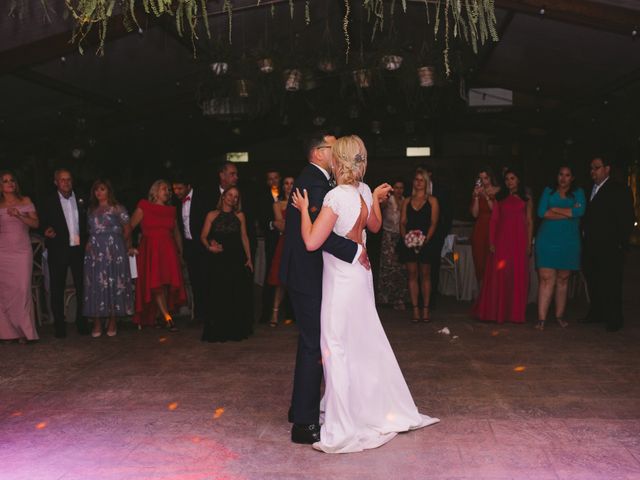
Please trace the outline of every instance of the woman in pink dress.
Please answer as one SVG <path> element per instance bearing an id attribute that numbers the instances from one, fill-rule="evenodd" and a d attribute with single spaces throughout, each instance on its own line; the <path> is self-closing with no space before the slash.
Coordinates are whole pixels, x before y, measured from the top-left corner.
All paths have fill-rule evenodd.
<path id="1" fill-rule="evenodd" d="M 170 312 L 174 308 L 185 303 L 186 298 L 180 258 L 182 249 L 181 239 L 176 223 L 176 208 L 168 204 L 170 197 L 170 187 L 167 181 L 157 180 L 150 188 L 148 200 L 140 200 L 131 218 L 131 230 L 141 223 L 142 237 L 138 248 L 135 311 L 134 321 L 140 330 L 145 325 L 155 325 L 158 312 L 162 315 L 164 321 L 169 331 L 177 331 Z"/>
<path id="2" fill-rule="evenodd" d="M 507 321 L 524 324 L 529 280 L 528 265 L 531 252 L 532 228 L 532 202 L 526 191 L 520 176 L 513 169 L 507 169 L 504 173 L 504 186 L 498 194 L 492 211 L 490 223 L 490 252 L 479 297 L 473 309 L 474 317 L 484 321 L 494 321 L 501 324 Z"/>
<path id="3" fill-rule="evenodd" d="M 39 221 L 34 206 L 29 198 L 20 194 L 19 186 L 14 175 L 9 172 L 1 172 L 0 177 L 0 340 L 17 340 L 22 343 L 39 339 L 32 313 L 31 281 L 32 273 L 32 248 L 28 229 L 38 227 Z"/>

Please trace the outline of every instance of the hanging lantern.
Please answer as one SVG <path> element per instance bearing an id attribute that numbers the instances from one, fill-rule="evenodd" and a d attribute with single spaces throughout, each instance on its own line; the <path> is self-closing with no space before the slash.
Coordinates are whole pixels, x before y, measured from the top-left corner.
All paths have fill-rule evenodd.
<path id="1" fill-rule="evenodd" d="M 391 71 L 395 71 L 401 67 L 403 61 L 403 57 L 396 55 L 384 55 L 381 60 L 382 61 L 382 65 L 386 70 Z"/>
<path id="2" fill-rule="evenodd" d="M 269 58 L 270 57 L 267 57 L 260 59 L 257 61 L 259 70 L 263 73 L 268 74 L 274 71 L 274 66 L 273 59 Z"/>
<path id="3" fill-rule="evenodd" d="M 246 98 L 250 96 L 249 95 L 248 81 L 243 79 L 241 79 L 236 81 L 236 88 L 238 96 L 242 98 Z"/>
<path id="4" fill-rule="evenodd" d="M 228 63 L 226 62 L 215 62 L 210 64 L 210 68 L 213 74 L 217 76 L 225 75 L 227 73 L 228 69 Z"/>
<path id="5" fill-rule="evenodd" d="M 300 86 L 302 78 L 302 72 L 297 69 L 285 70 L 285 89 L 288 91 L 295 92 L 300 90 Z"/>
<path id="6" fill-rule="evenodd" d="M 371 132 L 376 135 L 379 135 L 381 132 L 382 125 L 380 121 L 375 120 L 371 122 Z"/>
<path id="7" fill-rule="evenodd" d="M 363 88 L 369 88 L 371 84 L 371 70 L 364 68 L 357 70 L 353 71 L 353 77 L 355 82 L 358 87 Z"/>
<path id="8" fill-rule="evenodd" d="M 420 87 L 432 87 L 434 84 L 434 67 L 430 66 L 424 66 L 417 69 L 418 76 L 419 82 Z"/>
<path id="9" fill-rule="evenodd" d="M 334 60 L 329 58 L 325 58 L 325 59 L 320 60 L 317 65 L 317 68 L 321 71 L 325 73 L 331 73 L 335 71 L 336 69 L 336 64 Z"/>

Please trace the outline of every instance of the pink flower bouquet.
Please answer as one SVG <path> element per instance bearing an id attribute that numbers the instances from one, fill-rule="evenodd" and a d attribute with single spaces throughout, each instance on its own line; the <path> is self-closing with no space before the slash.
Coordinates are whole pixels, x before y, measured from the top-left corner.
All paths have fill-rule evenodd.
<path id="1" fill-rule="evenodd" d="M 404 241 L 405 245 L 409 248 L 413 248 L 416 253 L 418 253 L 420 249 L 424 244 L 426 240 L 426 236 L 424 234 L 421 230 L 412 230 L 408 232 L 404 237 Z"/>

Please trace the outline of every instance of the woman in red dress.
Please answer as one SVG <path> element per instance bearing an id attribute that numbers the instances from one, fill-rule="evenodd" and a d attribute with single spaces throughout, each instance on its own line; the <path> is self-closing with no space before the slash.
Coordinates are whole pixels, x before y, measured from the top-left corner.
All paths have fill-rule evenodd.
<path id="1" fill-rule="evenodd" d="M 479 297 L 473 309 L 473 314 L 480 320 L 486 321 L 524 323 L 529 279 L 528 267 L 532 236 L 532 201 L 526 192 L 520 176 L 511 169 L 507 169 L 504 174 L 505 187 L 498 194 L 492 211 L 490 223 L 490 254 L 488 259 Z"/>
<path id="2" fill-rule="evenodd" d="M 278 317 L 279 307 L 284 296 L 285 288 L 281 283 L 279 279 L 279 274 L 281 258 L 284 244 L 285 215 L 289 199 L 294 183 L 294 177 L 288 176 L 283 179 L 283 187 L 281 191 L 283 192 L 279 201 L 273 204 L 274 216 L 274 220 L 273 225 L 278 229 L 280 233 L 267 279 L 267 284 L 275 287 L 272 315 L 269 325 L 275 328 L 278 324 Z"/>
<path id="3" fill-rule="evenodd" d="M 137 254 L 137 268 L 135 312 L 133 320 L 141 330 L 143 326 L 154 325 L 159 311 L 170 331 L 178 331 L 169 312 L 176 307 L 187 302 L 181 267 L 181 239 L 176 223 L 176 208 L 168 204 L 170 197 L 170 186 L 165 180 L 156 180 L 149 190 L 148 200 L 140 200 L 131 218 L 131 229 L 141 223 L 142 235 Z"/>
<path id="4" fill-rule="evenodd" d="M 477 281 L 480 284 L 483 278 L 487 259 L 489 255 L 489 235 L 491 214 L 495 200 L 495 196 L 499 190 L 495 176 L 490 168 L 482 168 L 479 172 L 475 187 L 473 191 L 470 211 L 472 215 L 476 220 L 471 238 L 472 249 L 472 253 Z"/>

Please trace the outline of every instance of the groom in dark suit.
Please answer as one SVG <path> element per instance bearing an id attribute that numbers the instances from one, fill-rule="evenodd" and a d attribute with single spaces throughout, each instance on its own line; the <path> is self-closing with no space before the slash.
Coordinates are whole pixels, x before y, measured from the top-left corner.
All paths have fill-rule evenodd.
<path id="1" fill-rule="evenodd" d="M 48 255 L 47 259 L 50 277 L 50 295 L 52 312 L 54 317 L 55 337 L 60 338 L 66 338 L 66 328 L 64 306 L 64 294 L 66 286 L 67 270 L 70 268 L 76 293 L 76 324 L 79 334 L 86 334 L 90 332 L 88 324 L 82 316 L 83 286 L 83 270 L 84 248 L 86 241 L 86 223 L 87 213 L 82 200 L 76 197 L 73 187 L 73 179 L 69 170 L 59 169 L 54 174 L 55 193 L 48 197 L 38 210 L 40 215 L 40 225 L 44 235 Z"/>
<path id="2" fill-rule="evenodd" d="M 307 251 L 301 236 L 301 217 L 299 211 L 289 203 L 286 214 L 285 240 L 280 268 L 280 279 L 287 288 L 299 330 L 298 346 L 291 406 L 289 412 L 289 420 L 293 425 L 290 437 L 294 443 L 310 444 L 320 440 L 319 414 L 320 392 L 323 373 L 320 346 L 320 319 L 322 291 L 323 250 L 348 263 L 360 262 L 365 268 L 370 269 L 366 249 L 352 241 L 332 233 L 321 249 L 311 252 Z M 309 211 L 312 221 L 319 215 L 325 195 L 333 186 L 330 179 L 332 150 L 332 145 L 336 140 L 335 136 L 322 132 L 308 136 L 305 147 L 309 163 L 295 180 L 294 189 L 307 190 L 309 198 Z"/>
<path id="3" fill-rule="evenodd" d="M 606 156 L 597 156 L 592 159 L 590 166 L 591 176 L 594 183 L 583 220 L 583 267 L 591 300 L 589 312 L 583 323 L 606 322 L 606 330 L 612 332 L 620 330 L 623 325 L 622 296 L 623 264 L 634 222 L 634 216 L 632 196 L 628 188 L 610 177 L 611 166 Z"/>

